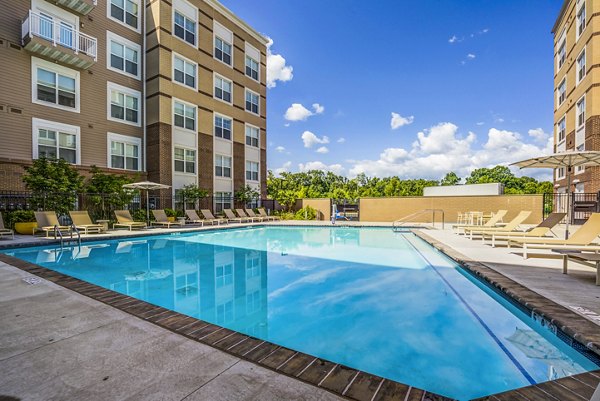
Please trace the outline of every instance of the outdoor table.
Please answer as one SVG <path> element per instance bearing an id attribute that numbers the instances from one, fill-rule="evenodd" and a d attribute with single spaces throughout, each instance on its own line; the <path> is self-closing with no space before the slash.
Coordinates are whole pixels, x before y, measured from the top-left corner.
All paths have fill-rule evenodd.
<path id="1" fill-rule="evenodd" d="M 553 249 L 552 251 L 563 255 L 563 274 L 567 274 L 568 264 L 569 257 L 576 261 L 591 262 L 595 262 L 596 274 L 596 285 L 600 287 L 600 253 L 588 253 L 577 250 Z M 587 266 L 591 266 L 590 265 L 586 263 Z"/>
<path id="2" fill-rule="evenodd" d="M 109 224 L 110 220 L 97 220 L 97 223 L 102 225 L 103 227 L 103 231 L 107 232 L 109 228 Z"/>
<path id="3" fill-rule="evenodd" d="M 186 222 L 186 218 L 184 217 L 178 217 L 177 219 L 179 223 L 183 226 L 184 226 Z"/>

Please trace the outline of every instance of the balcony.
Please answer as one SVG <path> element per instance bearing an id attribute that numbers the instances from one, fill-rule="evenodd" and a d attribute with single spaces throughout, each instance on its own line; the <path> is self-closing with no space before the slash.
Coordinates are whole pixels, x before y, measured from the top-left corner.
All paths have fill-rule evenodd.
<path id="1" fill-rule="evenodd" d="M 50 17 L 35 13 L 30 10 L 28 15 L 22 25 L 22 39 L 24 48 L 35 55 L 57 62 L 68 67 L 83 70 L 90 68 L 97 60 L 97 39 L 80 32 L 77 27 L 75 27 L 62 21 L 54 20 Z"/>
<path id="2" fill-rule="evenodd" d="M 54 4 L 67 10 L 78 14 L 84 16 L 90 13 L 94 9 L 97 4 L 97 0 L 46 0 L 49 2 Z"/>

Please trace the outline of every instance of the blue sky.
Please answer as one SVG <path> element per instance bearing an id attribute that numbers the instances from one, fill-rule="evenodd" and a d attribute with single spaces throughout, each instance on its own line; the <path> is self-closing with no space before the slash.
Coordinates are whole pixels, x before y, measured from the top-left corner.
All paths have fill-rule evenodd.
<path id="1" fill-rule="evenodd" d="M 474 168 L 512 162 L 550 152 L 553 114 L 553 38 L 550 32 L 563 0 L 396 1 L 312 0 L 262 0 L 258 1 L 222 0 L 223 4 L 273 41 L 270 47 L 269 76 L 273 82 L 267 93 L 268 168 L 274 171 L 300 171 L 313 168 L 331 170 L 351 177 L 362 171 L 371 176 L 399 175 L 403 178 L 440 178 L 451 169 L 464 178 Z M 526 170 L 526 174 L 549 179 L 548 170 Z"/>

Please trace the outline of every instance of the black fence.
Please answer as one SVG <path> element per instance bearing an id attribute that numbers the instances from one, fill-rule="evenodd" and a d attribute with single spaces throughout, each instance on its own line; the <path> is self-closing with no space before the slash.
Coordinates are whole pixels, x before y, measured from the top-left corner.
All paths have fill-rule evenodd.
<path id="1" fill-rule="evenodd" d="M 571 216 L 570 224 L 583 224 L 593 212 L 600 212 L 600 192 L 598 193 L 572 193 L 568 194 L 564 193 L 560 193 L 544 194 L 544 217 L 553 212 L 560 212 L 567 213 L 569 207 L 570 207 L 569 216 Z"/>

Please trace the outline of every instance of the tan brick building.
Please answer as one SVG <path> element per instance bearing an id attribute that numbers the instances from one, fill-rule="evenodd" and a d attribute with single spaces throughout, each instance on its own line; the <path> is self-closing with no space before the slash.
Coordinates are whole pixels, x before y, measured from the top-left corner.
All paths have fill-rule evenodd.
<path id="1" fill-rule="evenodd" d="M 554 134 L 555 152 L 561 152 L 568 150 L 600 150 L 600 2 L 595 0 L 565 0 L 552 31 L 554 38 L 554 90 L 555 95 L 554 108 Z M 571 174 L 571 191 L 583 193 L 594 193 L 600 191 L 600 169 L 594 167 L 577 168 L 570 172 L 563 168 L 555 170 L 555 191 L 566 192 L 567 174 Z"/>
<path id="2" fill-rule="evenodd" d="M 65 158 L 85 174 L 93 164 L 109 172 L 128 173 L 172 186 L 172 193 L 186 184 L 196 184 L 225 199 L 245 184 L 254 187 L 264 195 L 266 186 L 266 39 L 215 0 L 38 0 L 16 1 L 1 0 L 0 17 L 0 72 L 3 78 L 0 84 L 0 190 L 22 190 L 21 176 L 24 165 L 43 155 Z"/>

